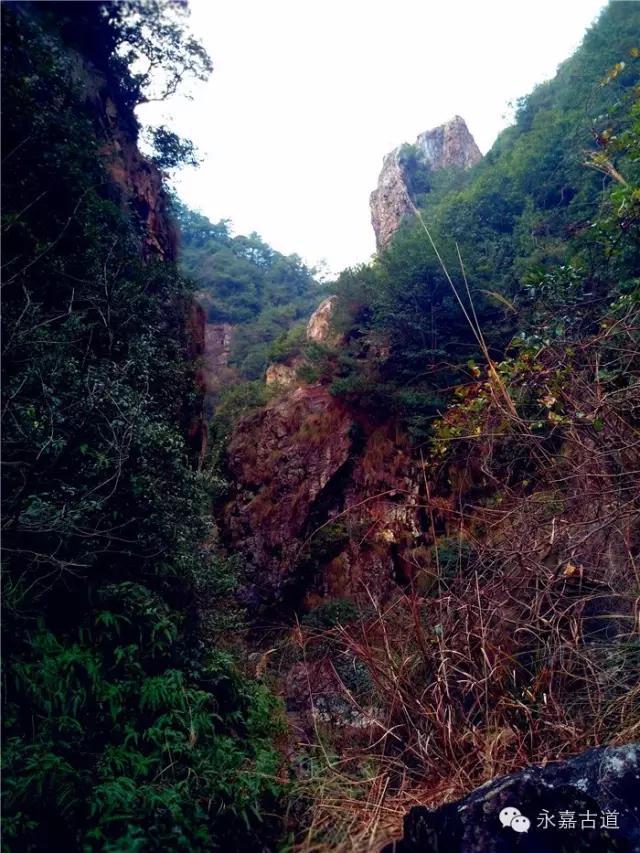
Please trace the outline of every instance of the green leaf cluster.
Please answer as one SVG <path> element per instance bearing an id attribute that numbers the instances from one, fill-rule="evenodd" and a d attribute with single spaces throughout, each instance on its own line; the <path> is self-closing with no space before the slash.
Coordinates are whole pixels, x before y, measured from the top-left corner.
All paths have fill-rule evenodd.
<path id="1" fill-rule="evenodd" d="M 209 531 L 209 498 L 186 435 L 201 411 L 186 320 L 194 289 L 171 261 L 152 252 L 144 214 L 126 205 L 104 163 L 110 133 L 100 123 L 102 99 L 115 98 L 126 127 L 117 129 L 135 140 L 135 122 L 102 49 L 118 41 L 109 14 L 95 16 L 103 4 L 79 4 L 71 17 L 51 6 L 3 6 L 3 391 L 3 773 L 3 850 L 91 851 L 250 849 L 260 839 L 276 834 L 281 760 L 275 742 L 281 727 L 278 704 L 265 687 L 246 679 L 230 652 L 206 643 L 196 591 L 206 599 L 207 616 L 223 603 L 234 581 L 229 566 L 202 545 Z"/>

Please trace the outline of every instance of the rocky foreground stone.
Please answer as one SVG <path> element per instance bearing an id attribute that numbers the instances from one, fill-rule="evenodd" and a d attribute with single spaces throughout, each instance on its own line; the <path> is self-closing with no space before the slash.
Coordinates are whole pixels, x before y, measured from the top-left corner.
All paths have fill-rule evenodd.
<path id="1" fill-rule="evenodd" d="M 382 853 L 529 853 L 638 853 L 640 849 L 640 744 L 626 746 L 594 748 L 570 760 L 549 764 L 544 767 L 532 766 L 484 785 L 463 799 L 434 810 L 415 806 L 404 818 L 404 837 L 385 846 Z"/>

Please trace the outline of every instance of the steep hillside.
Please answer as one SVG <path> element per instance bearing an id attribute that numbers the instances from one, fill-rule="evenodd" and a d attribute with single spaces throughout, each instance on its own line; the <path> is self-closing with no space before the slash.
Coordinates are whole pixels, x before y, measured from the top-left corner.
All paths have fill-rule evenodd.
<path id="1" fill-rule="evenodd" d="M 259 623 L 300 741 L 310 742 L 308 754 L 297 759 L 300 790 L 309 798 L 313 824 L 306 842 L 336 850 L 349 833 L 349 849 L 370 849 L 372 825 L 393 824 L 410 797 L 437 804 L 528 762 L 561 757 L 595 744 L 628 743 L 637 731 L 638 634 L 634 613 L 640 540 L 638 425 L 640 223 L 638 93 L 640 6 L 613 2 L 555 78 L 520 101 L 515 123 L 502 134 L 486 157 L 470 169 L 435 172 L 427 192 L 414 194 L 412 212 L 374 263 L 342 273 L 335 285 L 329 333 L 296 352 L 297 381 L 237 422 L 229 444 L 225 472 L 230 485 L 218 512 L 225 542 L 246 556 L 245 599 Z M 332 803 L 348 802 L 343 824 Z M 278 641 L 266 629 L 276 621 L 282 628 Z"/>
<path id="2" fill-rule="evenodd" d="M 376 492 L 400 504 L 425 488 L 418 461 L 447 430 L 460 406 L 460 394 L 477 395 L 475 379 L 485 375 L 503 385 L 506 378 L 524 382 L 522 365 L 540 358 L 543 347 L 591 340 L 613 302 L 634 292 L 640 260 L 633 188 L 639 179 L 635 148 L 637 58 L 632 52 L 639 22 L 637 7 L 625 3 L 609 6 L 576 55 L 560 68 L 557 77 L 520 102 L 516 124 L 502 134 L 486 158 L 466 171 L 457 168 L 432 170 L 429 192 L 412 194 L 423 203 L 420 220 L 405 221 L 389 246 L 371 265 L 345 271 L 334 285 L 338 295 L 329 306 L 334 332 L 295 350 L 299 389 L 239 425 L 231 446 L 232 481 L 240 487 L 237 508 L 252 543 L 257 535 L 266 536 L 271 552 L 246 548 L 261 582 L 279 560 L 290 578 L 296 575 L 296 559 L 314 528 L 346 513 L 349 504 L 362 501 L 371 536 L 361 540 L 362 547 L 379 535 L 387 538 L 384 578 L 410 578 L 416 571 L 410 564 L 416 551 L 434 543 L 430 519 L 424 514 L 400 540 L 410 543 L 408 558 L 376 513 Z M 276 528 L 278 512 L 257 512 L 292 490 L 296 508 L 302 497 L 282 460 L 300 459 L 292 468 L 302 476 L 316 460 L 327 465 L 321 476 L 323 497 L 308 495 L 308 510 L 295 528 L 266 531 L 272 521 Z M 372 491 L 351 485 L 352 468 L 370 453 L 369 441 L 379 442 L 382 434 L 393 436 L 388 453 L 413 458 L 412 485 L 391 475 L 386 452 L 380 451 L 369 475 Z M 272 473 L 260 463 L 263 479 L 252 470 L 249 484 L 243 474 L 241 446 L 261 448 Z M 268 448 L 256 438 L 273 416 L 279 421 L 276 445 Z M 526 401 L 528 425 L 547 423 L 547 412 Z M 331 421 L 345 424 L 345 447 L 337 457 L 338 438 Z M 304 568 L 312 590 L 327 583 Z M 233 542 L 238 545 L 238 525 L 234 524 Z M 607 64 L 624 55 L 622 65 Z M 318 405 L 324 414 L 312 415 Z M 285 498 L 280 510 L 287 515 Z"/>

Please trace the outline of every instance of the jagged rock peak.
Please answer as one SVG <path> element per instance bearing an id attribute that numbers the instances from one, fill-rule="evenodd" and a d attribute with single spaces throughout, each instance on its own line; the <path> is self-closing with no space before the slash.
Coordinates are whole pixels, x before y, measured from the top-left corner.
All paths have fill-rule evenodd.
<path id="1" fill-rule="evenodd" d="M 371 216 L 378 250 L 385 248 L 400 224 L 404 216 L 411 212 L 410 198 L 415 195 L 415 175 L 411 175 L 411 169 L 415 170 L 416 166 L 425 173 L 451 167 L 468 168 L 480 160 L 482 155 L 463 118 L 456 115 L 448 122 L 419 134 L 413 146 L 401 145 L 385 156 L 377 187 L 370 196 Z"/>
<path id="2" fill-rule="evenodd" d="M 483 157 L 463 118 L 457 115 L 442 125 L 419 134 L 415 144 L 424 154 L 426 160 L 434 170 L 447 168 L 453 166 L 467 168 L 478 162 Z"/>

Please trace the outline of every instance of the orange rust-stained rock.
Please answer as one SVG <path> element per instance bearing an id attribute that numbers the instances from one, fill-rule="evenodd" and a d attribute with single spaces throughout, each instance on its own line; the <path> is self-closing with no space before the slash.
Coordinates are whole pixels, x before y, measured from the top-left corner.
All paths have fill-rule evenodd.
<path id="1" fill-rule="evenodd" d="M 108 199 L 120 207 L 138 236 L 139 256 L 146 262 L 160 261 L 170 263 L 176 261 L 177 233 L 169 212 L 168 197 L 163 184 L 163 176 L 157 166 L 143 155 L 138 148 L 138 122 L 134 113 L 134 105 L 124 99 L 119 87 L 114 85 L 108 68 L 98 66 L 96 62 L 99 58 L 84 52 L 85 44 L 65 44 L 69 57 L 74 90 L 84 101 L 94 129 L 100 155 L 106 174 L 106 179 L 100 189 Z M 205 349 L 203 310 L 189 300 L 177 298 L 176 305 L 186 336 L 185 358 L 194 361 L 202 357 Z M 198 400 L 193 403 L 186 403 L 182 416 L 183 429 L 189 445 L 202 461 L 206 444 L 206 433 L 201 404 Z M 195 372 L 196 385 L 203 391 L 203 374 Z"/>
<path id="2" fill-rule="evenodd" d="M 274 401 L 264 409 L 241 420 L 229 445 L 228 463 L 236 485 L 236 493 L 225 514 L 225 527 L 234 545 L 242 550 L 256 568 L 255 583 L 260 597 L 277 600 L 300 555 L 314 503 L 348 461 L 352 442 L 350 434 L 353 422 L 346 410 L 335 402 L 326 389 L 317 386 L 298 389 L 290 395 Z"/>
<path id="3" fill-rule="evenodd" d="M 138 147 L 139 125 L 131 104 L 124 101 L 119 88 L 114 86 L 108 69 L 96 65 L 92 60 L 99 59 L 84 52 L 85 46 L 66 44 L 66 48 L 71 63 L 74 90 L 84 99 L 93 123 L 101 157 L 109 180 L 104 190 L 132 219 L 139 228 L 141 253 L 147 259 L 176 260 L 177 233 L 169 215 L 168 197 L 163 185 L 163 176 L 158 167 L 142 154 Z"/>
<path id="4" fill-rule="evenodd" d="M 130 209 L 142 225 L 143 237 L 143 252 L 147 257 L 156 256 L 164 260 L 174 260 L 176 252 L 176 231 L 170 220 L 166 193 L 163 186 L 162 175 L 156 166 L 143 156 L 138 149 L 137 141 L 121 118 L 117 105 L 111 97 L 107 96 L 99 99 L 105 139 L 101 149 L 105 167 L 118 193 L 120 205 Z"/>
<path id="5" fill-rule="evenodd" d="M 407 449 L 391 426 L 366 424 L 319 384 L 290 390 L 238 423 L 228 448 L 228 463 L 235 489 L 222 517 L 223 532 L 233 549 L 244 554 L 251 568 L 253 605 L 272 605 L 286 600 L 293 587 L 298 601 L 340 597 L 385 599 L 396 584 L 410 578 L 406 556 L 422 539 L 418 494 L 418 476 Z"/>

